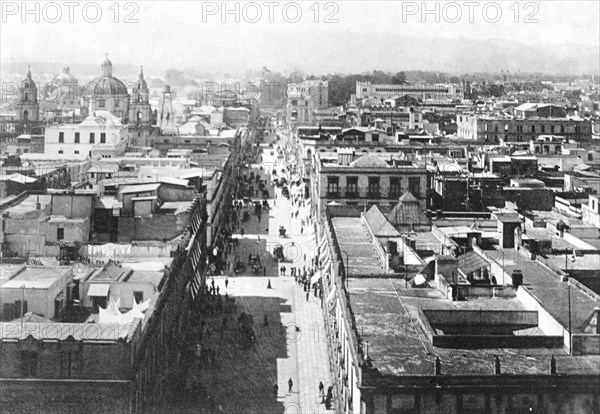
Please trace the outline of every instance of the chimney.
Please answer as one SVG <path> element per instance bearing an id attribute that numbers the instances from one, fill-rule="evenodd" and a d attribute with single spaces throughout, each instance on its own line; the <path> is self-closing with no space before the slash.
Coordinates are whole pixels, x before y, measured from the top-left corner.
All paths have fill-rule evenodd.
<path id="1" fill-rule="evenodd" d="M 41 210 L 41 204 L 39 200 L 39 196 L 38 194 L 36 201 L 36 210 Z"/>
<path id="2" fill-rule="evenodd" d="M 553 376 L 554 375 L 557 373 L 556 368 L 556 361 L 554 357 L 554 355 L 551 356 L 550 365 L 550 372 Z"/>
<path id="3" fill-rule="evenodd" d="M 95 106 L 94 99 L 93 97 L 90 97 L 89 101 L 88 116 L 92 115 L 93 114 L 95 110 Z"/>
<path id="4" fill-rule="evenodd" d="M 441 362 L 439 357 L 436 357 L 435 366 L 435 375 L 441 375 Z"/>

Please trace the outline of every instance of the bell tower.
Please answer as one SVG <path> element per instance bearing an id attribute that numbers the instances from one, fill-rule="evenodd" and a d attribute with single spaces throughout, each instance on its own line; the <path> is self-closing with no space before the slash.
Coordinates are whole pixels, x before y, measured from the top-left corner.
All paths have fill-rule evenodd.
<path id="1" fill-rule="evenodd" d="M 138 79 L 135 86 L 132 91 L 130 104 L 129 107 L 129 123 L 136 127 L 145 126 L 152 126 L 152 111 L 151 106 L 149 103 L 149 89 L 144 78 L 143 68 L 140 68 L 139 78 Z"/>
<path id="2" fill-rule="evenodd" d="M 39 121 L 39 113 L 38 90 L 36 85 L 32 78 L 30 67 L 29 67 L 26 79 L 21 82 L 19 103 L 17 104 L 19 117 L 19 121 Z"/>

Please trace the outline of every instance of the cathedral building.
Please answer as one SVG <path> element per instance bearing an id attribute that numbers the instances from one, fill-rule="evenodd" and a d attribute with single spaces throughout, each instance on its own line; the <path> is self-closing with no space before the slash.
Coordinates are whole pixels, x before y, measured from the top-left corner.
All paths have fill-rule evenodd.
<path id="1" fill-rule="evenodd" d="M 129 95 L 126 85 L 120 80 L 112 75 L 112 63 L 107 56 L 101 67 L 101 76 L 95 79 L 86 85 L 84 87 L 83 95 L 88 104 L 99 110 L 109 112 L 121 120 L 122 122 L 126 122 L 129 115 Z"/>

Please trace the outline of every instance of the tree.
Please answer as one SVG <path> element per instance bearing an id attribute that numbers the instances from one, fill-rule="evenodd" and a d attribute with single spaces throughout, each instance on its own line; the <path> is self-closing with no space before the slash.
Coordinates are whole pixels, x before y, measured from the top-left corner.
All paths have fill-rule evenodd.
<path id="1" fill-rule="evenodd" d="M 401 71 L 402 72 L 399 72 L 391 78 L 391 83 L 397 85 L 408 84 L 405 73 Z"/>

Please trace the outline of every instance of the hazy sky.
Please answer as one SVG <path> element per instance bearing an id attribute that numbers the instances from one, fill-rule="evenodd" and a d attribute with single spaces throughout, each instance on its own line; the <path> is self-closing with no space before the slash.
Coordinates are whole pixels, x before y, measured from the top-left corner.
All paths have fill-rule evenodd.
<path id="1" fill-rule="evenodd" d="M 294 53 L 295 47 L 309 37 L 325 42 L 332 33 L 348 33 L 347 53 L 360 56 L 360 52 L 352 48 L 351 37 L 363 33 L 386 33 L 413 37 L 457 39 L 501 39 L 547 45 L 573 43 L 600 46 L 600 1 L 589 1 L 472 1 L 443 2 L 399 1 L 343 1 L 339 2 L 289 1 L 226 2 L 231 14 L 223 15 L 223 2 L 182 1 L 92 2 L 82 1 L 74 8 L 70 22 L 69 7 L 62 2 L 27 2 L 32 13 L 24 15 L 21 1 L 2 1 L 2 22 L 0 26 L 0 55 L 2 62 L 17 61 L 46 61 L 88 63 L 101 62 L 107 51 L 113 62 L 129 63 L 162 69 L 172 67 L 195 67 L 208 71 L 222 69 L 236 63 L 242 71 L 247 62 L 253 68 L 260 62 L 281 71 L 288 62 L 290 69 L 304 63 Z M 281 41 L 287 42 L 288 56 L 269 56 L 267 50 L 282 50 Z M 430 14 L 422 15 L 424 5 Z"/>

